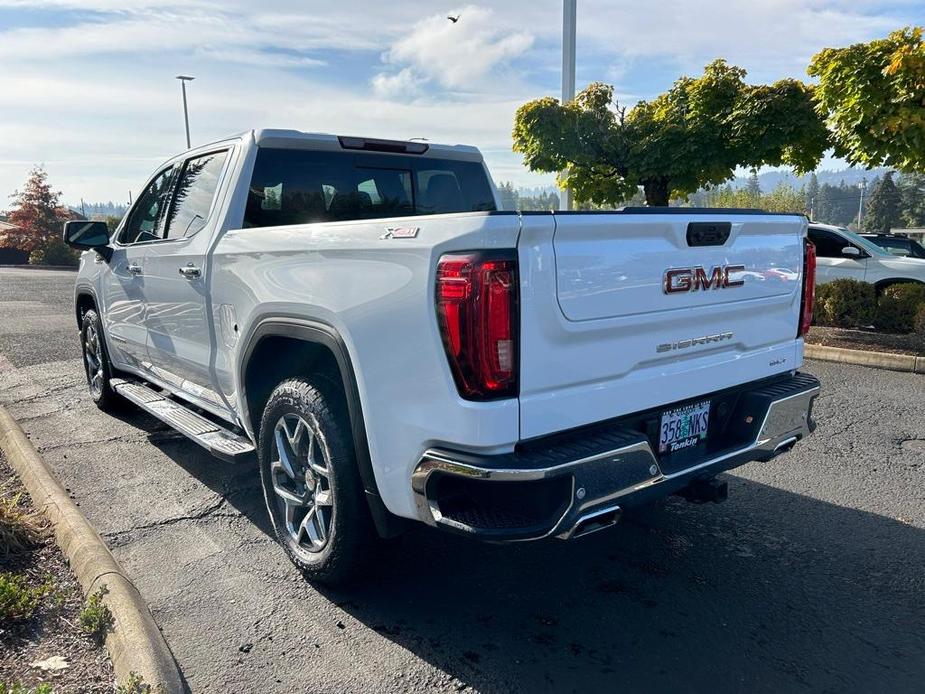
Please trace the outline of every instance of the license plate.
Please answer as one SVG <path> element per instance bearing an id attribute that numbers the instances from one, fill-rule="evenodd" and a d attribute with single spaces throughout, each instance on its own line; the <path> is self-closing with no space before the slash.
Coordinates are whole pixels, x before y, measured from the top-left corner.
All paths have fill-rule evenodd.
<path id="1" fill-rule="evenodd" d="M 659 454 L 671 453 L 694 446 L 706 440 L 709 422 L 710 400 L 662 412 L 659 442 Z"/>

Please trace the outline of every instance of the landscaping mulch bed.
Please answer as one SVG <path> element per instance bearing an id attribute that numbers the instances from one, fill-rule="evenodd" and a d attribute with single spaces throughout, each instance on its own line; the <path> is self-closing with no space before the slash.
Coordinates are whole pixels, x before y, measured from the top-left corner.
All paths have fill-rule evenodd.
<path id="1" fill-rule="evenodd" d="M 50 533 L 46 532 L 46 538 L 36 547 L 4 557 L 0 547 L 0 572 L 11 572 L 26 575 L 32 587 L 50 583 L 50 588 L 32 616 L 24 621 L 6 623 L 0 616 L 0 682 L 10 689 L 17 683 L 29 691 L 43 683 L 49 684 L 55 694 L 111 694 L 114 690 L 115 675 L 106 650 L 100 639 L 85 634 L 80 627 L 79 615 L 84 603 L 82 592 L 65 558 Z M 0 454 L 0 497 L 8 499 L 20 492 L 22 487 L 12 470 Z M 63 669 L 44 671 L 33 664 L 56 656 L 62 658 L 68 664 Z M 19 503 L 24 508 L 31 509 L 31 500 L 24 492 Z"/>
<path id="2" fill-rule="evenodd" d="M 925 337 L 915 334 L 896 334 L 880 333 L 869 330 L 846 329 L 813 325 L 806 338 L 807 343 L 825 346 L 849 349 L 884 352 L 920 356 L 925 356 Z"/>

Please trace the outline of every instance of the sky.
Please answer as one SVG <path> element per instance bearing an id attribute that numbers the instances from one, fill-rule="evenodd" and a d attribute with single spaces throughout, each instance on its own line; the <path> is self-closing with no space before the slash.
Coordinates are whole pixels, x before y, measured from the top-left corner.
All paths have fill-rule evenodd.
<path id="1" fill-rule="evenodd" d="M 482 150 L 497 182 L 511 180 L 521 186 L 550 184 L 554 177 L 528 172 L 510 146 L 514 111 L 527 100 L 560 93 L 562 1 L 558 0 L 510 0 L 459 5 L 451 2 L 327 0 L 132 0 L 0 0 L 0 210 L 36 163 L 44 165 L 65 202 L 127 201 L 160 163 L 186 148 L 178 74 L 196 76 L 188 86 L 191 137 L 194 146 L 259 126 L 400 139 L 424 137 L 436 142 L 474 144 Z M 660 93 L 682 74 L 695 75 L 718 56 L 747 69 L 749 82 L 767 82 L 790 76 L 804 79 L 809 58 L 823 48 L 871 40 L 908 24 L 925 24 L 924 0 L 745 0 L 663 0 L 659 2 L 578 0 L 577 88 L 596 80 L 613 84 L 620 103 L 631 105 Z"/>

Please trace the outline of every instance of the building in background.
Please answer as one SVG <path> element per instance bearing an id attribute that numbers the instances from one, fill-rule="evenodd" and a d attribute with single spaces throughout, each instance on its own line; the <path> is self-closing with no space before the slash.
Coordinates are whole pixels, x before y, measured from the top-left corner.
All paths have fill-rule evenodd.
<path id="1" fill-rule="evenodd" d="M 891 228 L 890 233 L 896 235 L 901 235 L 917 241 L 925 246 L 925 227 L 921 228 Z"/>

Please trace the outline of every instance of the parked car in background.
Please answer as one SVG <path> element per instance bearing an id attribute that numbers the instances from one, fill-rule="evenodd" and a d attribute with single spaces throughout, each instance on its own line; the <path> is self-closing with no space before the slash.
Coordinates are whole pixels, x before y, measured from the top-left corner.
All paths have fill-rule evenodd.
<path id="1" fill-rule="evenodd" d="M 903 236 L 879 233 L 877 234 L 862 234 L 861 236 L 869 240 L 885 250 L 892 255 L 903 257 L 909 257 L 919 259 L 925 259 L 925 247 L 916 241 Z"/>
<path id="2" fill-rule="evenodd" d="M 893 284 L 905 282 L 925 282 L 925 260 L 894 255 L 870 240 L 843 227 L 814 223 L 809 223 L 808 236 L 816 247 L 817 261 L 817 283 L 823 283 L 842 278 L 854 279 L 874 284 L 879 291 Z"/>

